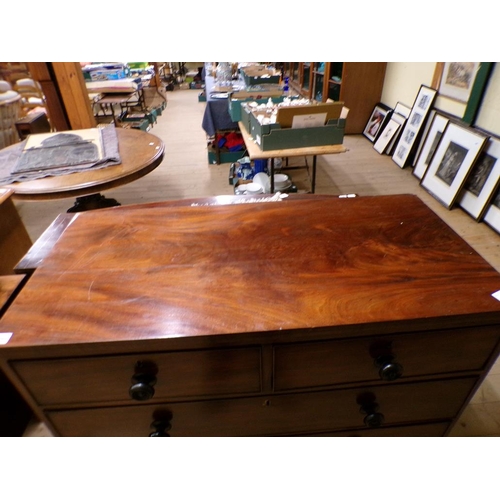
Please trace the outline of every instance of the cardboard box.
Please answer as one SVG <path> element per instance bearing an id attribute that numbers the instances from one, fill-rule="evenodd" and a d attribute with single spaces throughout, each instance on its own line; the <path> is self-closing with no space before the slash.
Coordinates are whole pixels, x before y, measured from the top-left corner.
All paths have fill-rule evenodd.
<path id="1" fill-rule="evenodd" d="M 254 112 L 250 113 L 250 133 L 257 144 L 263 151 L 282 149 L 289 149 L 318 146 L 342 144 L 346 122 L 345 118 L 340 118 L 344 103 L 321 103 L 303 106 L 294 106 L 279 108 L 277 118 L 278 123 L 262 125 Z M 291 128 L 294 116 L 305 117 L 320 113 L 326 113 L 326 125 L 302 128 Z"/>

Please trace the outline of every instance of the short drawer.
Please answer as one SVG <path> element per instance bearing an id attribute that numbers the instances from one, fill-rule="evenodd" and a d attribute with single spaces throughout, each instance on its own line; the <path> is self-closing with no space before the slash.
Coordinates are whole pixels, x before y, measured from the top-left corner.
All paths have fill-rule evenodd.
<path id="1" fill-rule="evenodd" d="M 463 404 L 477 379 L 469 377 L 451 380 L 380 386 L 368 389 L 351 389 L 290 394 L 265 397 L 252 397 L 176 403 L 161 405 L 141 405 L 110 408 L 85 409 L 47 412 L 47 416 L 61 436 L 147 436 L 153 431 L 152 422 L 163 422 L 163 429 L 171 436 L 244 436 L 297 435 L 361 429 L 369 428 L 365 421 L 372 411 L 383 416 L 383 422 L 379 429 L 391 434 L 391 426 L 415 424 L 441 420 L 452 420 Z M 376 404 L 371 410 L 365 406 L 367 399 Z"/>
<path id="2" fill-rule="evenodd" d="M 274 388 L 278 391 L 309 387 L 316 387 L 347 383 L 357 383 L 382 379 L 380 369 L 384 368 L 387 379 L 398 374 L 396 364 L 402 368 L 401 378 L 459 372 L 471 370 L 482 370 L 493 352 L 500 337 L 500 326 L 437 331 L 396 335 L 377 339 L 369 337 L 352 340 L 324 341 L 304 343 L 275 345 L 274 350 Z M 378 366 L 377 359 L 382 363 Z"/>
<path id="3" fill-rule="evenodd" d="M 256 393 L 261 390 L 260 348 L 256 347 L 243 348 L 188 351 L 101 357 L 24 361 L 12 362 L 12 367 L 28 388 L 39 405 L 83 404 L 133 400 L 129 393 L 131 386 L 141 382 L 153 388 L 155 394 L 150 399 L 155 400 L 167 398 L 198 397 L 219 395 Z M 156 380 L 155 384 L 150 381 L 152 375 Z"/>

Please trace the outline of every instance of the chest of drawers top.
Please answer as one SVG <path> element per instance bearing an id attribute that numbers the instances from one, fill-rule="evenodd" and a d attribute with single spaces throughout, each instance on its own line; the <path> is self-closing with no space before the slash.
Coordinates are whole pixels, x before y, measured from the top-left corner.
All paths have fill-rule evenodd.
<path id="1" fill-rule="evenodd" d="M 13 333 L 10 342 L 0 349 L 111 344 L 150 341 L 197 341 L 238 335 L 244 344 L 250 339 L 273 339 L 278 334 L 283 342 L 297 334 L 319 341 L 326 330 L 329 338 L 408 331 L 500 324 L 500 302 L 491 295 L 500 289 L 500 275 L 419 199 L 411 194 L 347 199 L 320 197 L 279 202 L 245 203 L 215 206 L 156 204 L 121 207 L 78 214 L 21 292 L 0 323 L 0 331 Z"/>

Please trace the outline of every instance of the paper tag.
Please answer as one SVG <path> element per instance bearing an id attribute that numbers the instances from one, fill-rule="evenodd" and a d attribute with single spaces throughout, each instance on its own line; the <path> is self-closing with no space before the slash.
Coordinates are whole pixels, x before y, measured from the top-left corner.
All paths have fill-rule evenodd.
<path id="1" fill-rule="evenodd" d="M 297 115 L 294 116 L 292 122 L 292 129 L 307 128 L 311 128 L 324 126 L 326 121 L 327 113 L 313 113 L 315 114 Z"/>
<path id="2" fill-rule="evenodd" d="M 500 290 L 498 291 L 493 293 L 492 295 L 496 300 L 500 301 Z"/>
<path id="3" fill-rule="evenodd" d="M 0 345 L 4 345 L 8 343 L 11 338 L 13 334 L 12 332 L 8 332 L 4 333 L 0 333 Z"/>

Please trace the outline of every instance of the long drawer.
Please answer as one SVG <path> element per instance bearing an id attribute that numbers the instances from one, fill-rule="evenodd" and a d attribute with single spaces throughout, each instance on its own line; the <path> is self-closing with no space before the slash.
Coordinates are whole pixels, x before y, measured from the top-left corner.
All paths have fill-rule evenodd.
<path id="1" fill-rule="evenodd" d="M 155 354 L 113 356 L 12 362 L 12 367 L 30 390 L 39 405 L 70 404 L 93 404 L 105 402 L 134 401 L 129 392 L 131 388 L 142 382 L 155 390 L 151 400 L 180 397 L 198 397 L 237 394 L 258 393 L 261 388 L 261 355 L 259 347 L 169 352 Z M 151 377 L 157 380 L 154 383 L 150 382 Z"/>
<path id="2" fill-rule="evenodd" d="M 362 429 L 366 427 L 365 418 L 375 413 L 383 416 L 382 430 L 393 425 L 413 424 L 452 419 L 457 413 L 476 381 L 472 376 L 453 380 L 377 386 L 366 389 L 351 389 L 290 394 L 267 397 L 254 397 L 223 399 L 158 405 L 142 405 L 119 407 L 56 411 L 48 412 L 47 416 L 59 433 L 64 436 L 147 436 L 153 431 L 152 422 L 162 421 L 172 428 L 167 432 L 172 436 L 229 436 L 288 435 L 351 429 Z M 371 401 L 378 405 L 364 412 L 366 401 Z"/>
<path id="3" fill-rule="evenodd" d="M 352 340 L 323 341 L 276 345 L 274 349 L 274 389 L 278 391 L 309 387 L 318 387 L 343 383 L 356 383 L 380 380 L 380 368 L 384 368 L 390 378 L 390 369 L 399 364 L 402 373 L 401 378 L 426 375 L 433 375 L 483 369 L 500 337 L 499 327 L 478 327 L 471 328 L 389 336 L 377 339 L 370 337 Z M 377 359 L 381 362 L 378 366 Z"/>

